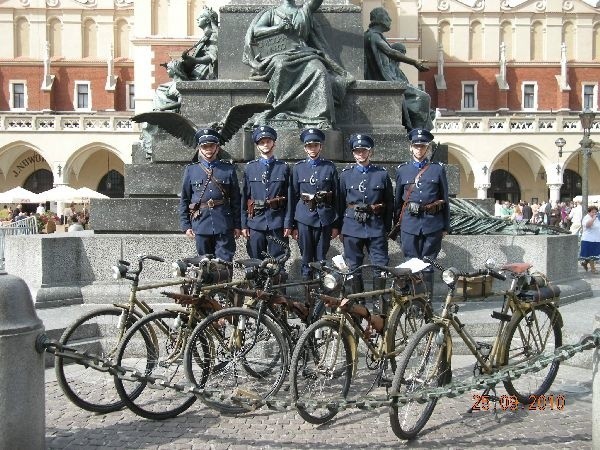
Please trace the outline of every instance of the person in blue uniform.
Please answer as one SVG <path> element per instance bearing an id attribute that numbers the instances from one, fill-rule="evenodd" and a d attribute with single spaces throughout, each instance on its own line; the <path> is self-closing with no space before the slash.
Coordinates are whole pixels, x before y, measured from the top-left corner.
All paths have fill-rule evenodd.
<path id="1" fill-rule="evenodd" d="M 349 141 L 355 162 L 344 169 L 340 176 L 340 189 L 342 216 L 342 225 L 341 229 L 344 251 L 344 256 L 351 270 L 363 264 L 364 252 L 368 253 L 372 264 L 387 266 L 389 261 L 387 235 L 391 228 L 393 211 L 393 190 L 391 180 L 386 170 L 382 167 L 371 164 L 371 159 L 375 143 L 371 136 L 364 134 L 355 134 L 350 137 Z M 365 291 L 361 274 L 353 277 L 352 288 L 354 293 Z M 374 289 L 383 289 L 385 285 L 385 279 L 380 277 L 380 273 L 374 273 L 373 284 Z"/>
<path id="2" fill-rule="evenodd" d="M 338 216 L 338 192 L 339 178 L 335 165 L 321 156 L 325 135 L 320 129 L 310 128 L 302 131 L 299 138 L 303 143 L 307 158 L 296 163 L 293 168 L 293 198 L 295 227 L 293 231 L 293 238 L 297 240 L 302 257 L 301 274 L 304 280 L 311 279 L 313 274 L 308 264 L 312 262 L 325 260 L 329 249 L 331 239 L 335 239 L 339 235 Z"/>
<path id="3" fill-rule="evenodd" d="M 182 231 L 190 238 L 195 238 L 196 248 L 199 255 L 212 254 L 225 261 L 232 261 L 236 246 L 235 239 L 241 235 L 240 191 L 235 166 L 230 162 L 218 159 L 220 149 L 218 132 L 212 129 L 199 129 L 195 136 L 198 151 L 194 157 L 191 164 L 187 165 L 184 171 L 179 208 L 180 223 Z"/>
<path id="4" fill-rule="evenodd" d="M 412 161 L 399 165 L 396 174 L 395 208 L 395 217 L 401 220 L 400 235 L 402 249 L 405 257 L 410 258 L 416 257 L 420 259 L 427 257 L 435 259 L 440 251 L 443 237 L 450 231 L 450 221 L 448 201 L 448 185 L 445 168 L 442 164 L 430 161 L 429 157 L 433 135 L 425 129 L 417 128 L 412 130 L 408 135 L 412 157 Z M 429 287 L 431 293 L 433 278 L 432 267 L 424 272 L 425 280 Z"/>
<path id="5" fill-rule="evenodd" d="M 293 227 L 291 170 L 285 162 L 277 160 L 274 155 L 277 136 L 276 130 L 268 126 L 259 126 L 253 132 L 252 137 L 258 153 L 258 158 L 247 163 L 244 173 L 242 190 L 241 211 L 241 218 L 242 234 L 247 240 L 247 247 L 248 255 L 252 258 L 264 259 L 266 251 L 271 257 L 277 257 L 285 254 L 285 248 L 275 240 L 266 238 L 270 235 L 276 237 L 281 242 L 287 243 Z"/>

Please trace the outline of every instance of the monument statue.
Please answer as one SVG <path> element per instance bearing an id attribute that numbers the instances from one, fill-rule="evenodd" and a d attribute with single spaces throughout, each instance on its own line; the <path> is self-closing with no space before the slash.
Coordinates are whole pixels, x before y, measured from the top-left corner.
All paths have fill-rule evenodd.
<path id="1" fill-rule="evenodd" d="M 287 128 L 314 126 L 323 129 L 331 128 L 335 123 L 335 106 L 341 103 L 348 87 L 355 81 L 354 77 L 332 59 L 319 24 L 313 16 L 324 0 L 306 0 L 301 6 L 297 6 L 293 0 L 283 0 L 279 6 L 270 7 L 258 13 L 251 23 L 246 34 L 243 61 L 252 68 L 250 79 L 269 82 L 270 89 L 266 101 L 273 104 L 273 109 L 257 117 L 256 123 L 267 124 L 272 120 L 281 122 L 272 124 L 279 128 L 286 127 L 285 121 L 295 122 Z"/>
<path id="2" fill-rule="evenodd" d="M 403 62 L 414 66 L 421 72 L 429 70 L 424 60 L 409 58 L 406 54 L 406 47 L 400 43 L 390 45 L 383 33 L 389 31 L 391 26 L 391 19 L 387 11 L 381 7 L 371 10 L 369 27 L 364 36 L 365 64 L 365 79 L 381 81 L 402 81 L 406 86 L 404 95 L 403 114 L 403 125 L 409 130 L 415 128 L 433 129 L 430 111 L 430 98 L 427 93 L 411 85 L 404 72 L 400 69 L 399 64 Z"/>
<path id="3" fill-rule="evenodd" d="M 181 96 L 176 87 L 176 83 L 179 81 L 185 81 L 189 80 L 185 72 L 181 71 L 181 66 L 175 59 L 165 64 L 161 64 L 161 66 L 166 68 L 168 74 L 171 79 L 171 81 L 162 84 L 157 87 L 153 100 L 153 111 L 163 111 L 170 110 L 178 112 L 181 105 Z"/>
<path id="4" fill-rule="evenodd" d="M 216 79 L 218 70 L 217 59 L 218 19 L 217 13 L 211 8 L 205 7 L 197 18 L 197 24 L 199 28 L 203 30 L 203 35 L 195 45 L 182 53 L 181 65 L 182 69 L 187 75 L 190 80 L 199 80 Z"/>

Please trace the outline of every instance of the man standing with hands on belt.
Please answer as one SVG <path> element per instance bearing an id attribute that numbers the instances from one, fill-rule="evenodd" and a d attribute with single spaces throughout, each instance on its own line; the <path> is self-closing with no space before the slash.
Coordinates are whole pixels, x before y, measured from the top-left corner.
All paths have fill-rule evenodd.
<path id="1" fill-rule="evenodd" d="M 356 163 L 350 165 L 343 170 L 340 177 L 340 190 L 342 214 L 342 227 L 341 231 L 345 258 L 349 265 L 351 270 L 363 264 L 365 248 L 369 256 L 372 264 L 387 266 L 389 261 L 387 235 L 392 225 L 393 203 L 393 190 L 390 178 L 385 168 L 371 164 L 371 159 L 375 142 L 368 134 L 355 134 L 350 137 L 349 142 Z M 362 274 L 355 274 L 352 280 L 352 289 L 354 293 L 364 292 Z M 385 280 L 376 270 L 373 279 L 373 290 L 385 289 Z"/>
<path id="2" fill-rule="evenodd" d="M 299 138 L 303 143 L 307 158 L 296 163 L 293 169 L 293 187 L 295 211 L 294 218 L 296 226 L 293 232 L 293 238 L 298 240 L 299 247 L 302 258 L 301 272 L 303 280 L 310 280 L 313 274 L 309 266 L 310 262 L 325 260 L 329 249 L 331 239 L 335 239 L 339 235 L 338 216 L 338 196 L 339 178 L 335 166 L 332 162 L 321 157 L 321 153 L 325 139 L 325 135 L 320 129 L 310 128 L 302 131 Z"/>
<path id="3" fill-rule="evenodd" d="M 198 151 L 192 160 L 192 164 L 187 165 L 184 172 L 179 210 L 181 228 L 189 238 L 195 238 L 196 248 L 199 255 L 212 254 L 225 261 L 232 261 L 235 251 L 235 239 L 241 235 L 240 214 L 240 191 L 235 166 L 230 162 L 217 159 L 220 149 L 220 136 L 217 131 L 208 128 L 198 130 L 195 136 Z"/>
<path id="4" fill-rule="evenodd" d="M 272 236 L 283 242 L 287 242 L 293 227 L 291 171 L 289 167 L 285 162 L 277 160 L 274 155 L 277 136 L 276 130 L 268 126 L 259 126 L 253 132 L 252 137 L 258 152 L 258 159 L 248 162 L 245 169 L 243 181 L 241 206 L 242 210 L 241 222 L 242 228 L 242 234 L 247 240 L 247 251 L 250 258 L 264 259 L 266 251 L 271 257 L 278 257 L 284 254 L 286 249 L 279 243 L 266 237 Z"/>
<path id="5" fill-rule="evenodd" d="M 430 162 L 429 155 L 434 136 L 425 129 L 416 128 L 410 131 L 408 136 L 413 160 L 398 166 L 396 174 L 395 209 L 395 217 L 400 223 L 402 249 L 405 257 L 422 259 L 424 257 L 435 259 L 440 251 L 443 237 L 450 231 L 450 221 L 448 201 L 448 185 L 445 168 L 441 163 Z M 433 287 L 433 268 L 424 270 L 424 277 L 430 291 Z"/>

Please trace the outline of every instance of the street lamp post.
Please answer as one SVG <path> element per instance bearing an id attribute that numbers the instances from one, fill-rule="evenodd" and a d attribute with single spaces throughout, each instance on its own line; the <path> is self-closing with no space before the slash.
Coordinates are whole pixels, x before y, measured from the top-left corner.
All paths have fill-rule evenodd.
<path id="1" fill-rule="evenodd" d="M 582 207 L 582 212 L 584 215 L 587 213 L 589 190 L 588 174 L 589 170 L 589 162 L 595 143 L 590 137 L 591 128 L 592 128 L 595 117 L 595 113 L 588 109 L 587 109 L 579 114 L 580 120 L 584 135 L 582 140 L 579 142 L 580 148 L 574 151 L 581 152 L 583 155 L 581 180 L 582 188 L 582 199 L 581 203 Z M 555 140 L 555 145 L 559 148 L 558 155 L 560 159 L 563 154 L 563 148 L 566 144 L 566 140 L 561 137 Z"/>
<path id="2" fill-rule="evenodd" d="M 583 154 L 582 171 L 582 215 L 587 213 L 589 190 L 588 176 L 589 168 L 589 161 L 591 157 L 592 149 L 594 143 L 590 138 L 590 133 L 595 117 L 595 113 L 587 109 L 579 114 L 580 119 L 584 135 L 583 139 L 580 142 L 580 150 Z"/>

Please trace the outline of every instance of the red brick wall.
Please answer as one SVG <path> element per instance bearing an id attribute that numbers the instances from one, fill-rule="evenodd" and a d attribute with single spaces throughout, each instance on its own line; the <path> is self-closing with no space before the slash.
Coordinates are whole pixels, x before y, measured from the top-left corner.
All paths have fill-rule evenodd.
<path id="1" fill-rule="evenodd" d="M 459 111 L 461 106 L 462 86 L 462 81 L 478 81 L 478 102 L 479 110 L 486 111 L 494 111 L 502 107 L 496 76 L 499 72 L 499 67 L 445 67 L 444 73 L 447 89 L 445 93 L 446 103 L 445 107 L 450 110 Z M 560 67 L 513 67 L 508 66 L 507 71 L 507 81 L 509 85 L 509 90 L 507 94 L 507 108 L 512 111 L 522 111 L 522 83 L 528 81 L 537 82 L 538 90 L 538 109 L 547 111 L 556 110 L 562 107 L 562 95 L 555 76 L 560 74 Z M 582 82 L 592 82 L 600 80 L 600 68 L 590 67 L 570 67 L 568 71 L 568 79 L 571 89 L 568 102 L 570 110 L 577 111 L 582 109 L 582 101 L 581 88 Z M 436 88 L 434 77 L 437 73 L 437 69 L 434 65 L 429 72 L 420 73 L 420 80 L 425 82 L 427 92 L 432 96 L 432 108 L 439 107 L 439 94 Z"/>
<path id="2" fill-rule="evenodd" d="M 74 81 L 89 81 L 91 89 L 91 106 L 94 111 L 109 109 L 126 110 L 126 82 L 133 81 L 133 62 L 115 67 L 114 72 L 118 77 L 115 100 L 115 93 L 105 90 L 107 71 L 106 64 L 90 66 L 86 65 L 64 65 L 55 64 L 51 66 L 50 73 L 55 75 L 51 96 L 51 105 L 44 98 L 45 93 L 40 90 L 43 76 L 43 65 L 24 62 L 18 66 L 10 65 L 0 65 L 0 81 L 1 85 L 0 100 L 0 110 L 9 111 L 9 84 L 11 80 L 25 80 L 27 84 L 28 106 L 28 111 L 37 111 L 50 108 L 56 111 L 73 111 Z"/>
<path id="3" fill-rule="evenodd" d="M 161 84 L 170 81 L 165 68 L 160 66 L 161 63 L 167 63 L 172 59 L 176 59 L 180 58 L 183 51 L 187 50 L 190 46 L 179 45 L 181 46 L 165 45 L 153 45 L 152 49 L 154 56 L 152 63 L 154 70 L 154 76 L 155 82 L 152 87 L 155 89 Z"/>

